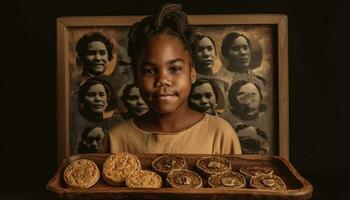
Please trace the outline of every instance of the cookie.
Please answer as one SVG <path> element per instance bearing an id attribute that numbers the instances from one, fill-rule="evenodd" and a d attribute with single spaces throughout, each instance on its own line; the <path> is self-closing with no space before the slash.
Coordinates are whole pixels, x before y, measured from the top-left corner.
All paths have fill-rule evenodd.
<path id="1" fill-rule="evenodd" d="M 213 188 L 232 188 L 230 189 L 237 188 L 242 188 L 246 186 L 246 182 L 245 178 L 242 174 L 235 172 L 227 172 L 229 173 L 217 174 L 211 175 L 208 180 L 208 184 Z"/>
<path id="2" fill-rule="evenodd" d="M 127 177 L 125 182 L 127 187 L 134 188 L 161 188 L 162 186 L 162 180 L 160 176 L 156 173 L 152 171 L 146 170 L 139 170 L 134 172 L 129 176 Z"/>
<path id="3" fill-rule="evenodd" d="M 255 176 L 263 174 L 273 174 L 273 169 L 269 167 L 264 167 L 254 166 L 252 167 L 241 167 L 239 170 L 239 172 L 243 174 L 248 180 L 253 176 Z"/>
<path id="4" fill-rule="evenodd" d="M 160 174 L 164 176 L 166 176 L 170 171 L 180 169 L 186 169 L 187 167 L 186 161 L 184 157 L 177 156 L 173 155 L 166 155 L 158 157 L 152 162 L 152 166 L 153 170 Z"/>
<path id="5" fill-rule="evenodd" d="M 108 156 L 103 165 L 103 169 L 102 174 L 104 180 L 109 184 L 113 186 L 119 186 L 123 184 L 127 176 L 128 176 L 134 172 L 139 170 L 141 169 L 141 165 L 139 159 L 135 156 L 129 153 L 116 153 L 109 156 Z"/>
<path id="6" fill-rule="evenodd" d="M 276 175 L 268 174 L 263 174 L 259 175 L 251 177 L 250 181 L 250 185 L 252 188 L 270 190 L 286 190 L 286 185 L 280 177 Z"/>
<path id="7" fill-rule="evenodd" d="M 198 160 L 196 164 L 197 168 L 199 168 L 202 173 L 207 177 L 208 177 L 213 174 L 219 174 L 226 173 L 231 171 L 231 163 L 226 159 L 220 157 L 216 157 L 212 156 L 210 157 L 203 157 Z"/>
<path id="8" fill-rule="evenodd" d="M 202 187 L 203 183 L 202 178 L 196 173 L 192 171 L 185 169 L 181 169 L 179 170 L 174 170 L 169 173 L 168 174 L 166 177 L 167 184 L 171 187 L 178 188 L 198 188 Z"/>
<path id="9" fill-rule="evenodd" d="M 89 188 L 96 184 L 99 179 L 100 175 L 100 174 L 99 170 L 97 166 L 93 161 L 86 159 L 79 159 L 72 162 L 68 165 L 64 171 L 63 176 L 65 183 L 69 186 L 67 187 L 76 188 Z"/>

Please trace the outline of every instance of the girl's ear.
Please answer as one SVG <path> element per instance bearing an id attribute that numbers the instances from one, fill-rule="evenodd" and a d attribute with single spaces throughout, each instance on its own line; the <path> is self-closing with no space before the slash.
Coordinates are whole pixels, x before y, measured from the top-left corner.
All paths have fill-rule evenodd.
<path id="1" fill-rule="evenodd" d="M 191 67 L 191 72 L 190 70 L 191 75 L 190 73 L 191 77 L 190 76 L 191 79 L 191 83 L 193 84 L 196 80 L 196 72 L 195 67 L 193 64 Z"/>

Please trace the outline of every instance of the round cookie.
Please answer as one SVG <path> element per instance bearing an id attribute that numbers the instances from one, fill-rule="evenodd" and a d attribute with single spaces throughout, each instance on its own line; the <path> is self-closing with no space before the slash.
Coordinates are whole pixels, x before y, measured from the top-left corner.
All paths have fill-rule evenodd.
<path id="1" fill-rule="evenodd" d="M 162 186 L 162 180 L 160 176 L 156 173 L 152 171 L 146 170 L 139 170 L 134 172 L 126 178 L 125 183 L 126 181 L 126 186 L 130 187 L 131 188 L 161 188 Z"/>
<path id="2" fill-rule="evenodd" d="M 246 186 L 246 182 L 245 178 L 242 174 L 235 172 L 227 172 L 229 173 L 217 174 L 211 175 L 208 180 L 208 184 L 213 188 L 231 188 L 229 189 L 238 188 L 242 188 Z"/>
<path id="3" fill-rule="evenodd" d="M 248 180 L 253 176 L 255 176 L 263 174 L 273 174 L 273 169 L 269 167 L 262 167 L 254 166 L 252 167 L 241 167 L 239 170 L 239 172 L 243 174 Z"/>
<path id="4" fill-rule="evenodd" d="M 185 169 L 187 168 L 187 164 L 185 158 L 183 157 L 172 155 L 163 155 L 165 156 L 160 156 L 155 159 L 152 163 L 152 166 L 153 170 L 164 176 L 165 176 L 170 172 L 173 170 L 181 169 Z"/>
<path id="5" fill-rule="evenodd" d="M 250 186 L 253 188 L 259 189 L 274 190 L 286 190 L 286 185 L 280 177 L 276 175 L 268 174 L 262 174 L 260 175 L 259 175 L 251 177 L 250 182 Z"/>
<path id="6" fill-rule="evenodd" d="M 122 152 L 124 153 L 115 153 L 108 156 L 103 165 L 103 171 L 102 175 L 104 180 L 109 184 L 113 186 L 119 186 L 123 184 L 127 176 L 128 176 L 134 172 L 139 170 L 141 169 L 141 165 L 139 159 L 135 156 L 129 153 Z"/>
<path id="7" fill-rule="evenodd" d="M 64 180 L 69 187 L 76 188 L 89 188 L 96 184 L 100 176 L 100 174 L 99 170 L 97 166 L 93 161 L 86 159 L 79 159 L 72 162 L 68 165 L 64 171 L 63 176 Z"/>
<path id="8" fill-rule="evenodd" d="M 198 160 L 196 164 L 197 168 L 199 168 L 201 172 L 203 172 L 206 177 L 208 177 L 213 174 L 219 174 L 226 173 L 231 171 L 231 163 L 226 159 L 220 157 L 216 157 L 213 156 L 209 157 L 203 157 Z"/>
<path id="9" fill-rule="evenodd" d="M 196 173 L 192 171 L 185 169 L 181 169 L 179 170 L 174 170 L 169 173 L 168 174 L 166 178 L 167 183 L 172 187 L 177 188 L 198 188 L 202 187 L 203 183 L 202 178 Z"/>

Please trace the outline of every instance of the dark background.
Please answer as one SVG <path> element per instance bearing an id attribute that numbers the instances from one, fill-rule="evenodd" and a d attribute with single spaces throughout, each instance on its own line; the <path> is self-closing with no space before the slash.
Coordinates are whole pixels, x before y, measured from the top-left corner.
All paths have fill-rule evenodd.
<path id="1" fill-rule="evenodd" d="M 349 157 L 350 121 L 348 114 L 350 110 L 350 66 L 349 62 L 350 50 L 350 9 L 344 2 L 336 0 L 329 1 L 261 0 L 207 0 L 195 1 L 182 1 L 185 12 L 189 14 L 236 14 L 259 13 L 275 13 L 288 15 L 289 27 L 289 62 L 290 146 L 290 161 L 301 174 L 314 185 L 314 199 L 349 199 L 350 195 L 349 187 L 350 169 Z M 56 18 L 61 16 L 146 15 L 153 14 L 164 1 L 138 1 L 134 0 L 120 1 L 105 1 L 101 0 L 89 1 L 24 1 L 15 0 L 2 7 L 3 20 L 2 31 L 6 35 L 0 40 L 1 48 L 1 144 L 1 199 L 46 199 L 45 185 L 53 175 L 58 164 L 56 160 L 57 150 L 56 109 Z"/>

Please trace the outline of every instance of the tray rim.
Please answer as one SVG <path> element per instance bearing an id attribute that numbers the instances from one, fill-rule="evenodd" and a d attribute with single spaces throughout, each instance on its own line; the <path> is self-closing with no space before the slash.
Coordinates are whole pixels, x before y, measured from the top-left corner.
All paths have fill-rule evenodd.
<path id="1" fill-rule="evenodd" d="M 61 197 L 72 194 L 145 194 L 168 195 L 205 195 L 203 194 L 212 195 L 248 195 L 253 190 L 250 188 L 242 188 L 233 190 L 209 188 L 183 188 L 180 190 L 172 188 L 143 188 L 135 189 L 124 187 L 115 187 L 119 190 L 113 191 L 108 188 L 95 188 L 94 190 L 88 189 L 81 189 L 77 190 L 68 188 L 58 187 L 56 183 L 60 181 L 60 177 L 64 167 L 71 161 L 78 158 L 87 156 L 92 157 L 94 156 L 99 157 L 106 157 L 111 154 L 77 154 L 72 156 L 65 158 L 58 167 L 53 177 L 51 178 L 46 186 L 46 189 Z M 254 194 L 257 194 L 261 196 L 270 196 L 301 197 L 311 198 L 313 191 L 313 186 L 305 179 L 299 173 L 289 161 L 282 157 L 275 155 L 247 155 L 213 154 L 172 154 L 187 157 L 190 156 L 194 157 L 199 156 L 235 157 L 240 159 L 253 160 L 277 160 L 287 167 L 292 175 L 302 184 L 302 187 L 297 189 L 289 189 L 282 191 L 265 190 L 259 189 L 254 189 Z M 133 154 L 136 156 L 148 156 L 171 155 L 171 154 Z"/>

